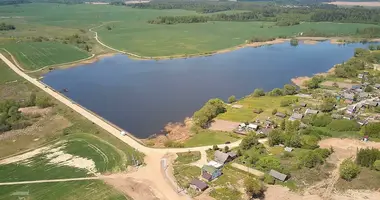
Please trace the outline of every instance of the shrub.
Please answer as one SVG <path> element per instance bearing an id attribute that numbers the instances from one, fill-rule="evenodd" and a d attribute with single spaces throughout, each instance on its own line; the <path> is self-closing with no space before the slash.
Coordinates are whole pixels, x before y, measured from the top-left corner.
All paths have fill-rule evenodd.
<path id="1" fill-rule="evenodd" d="M 37 98 L 36 103 L 37 106 L 41 108 L 46 108 L 52 106 L 53 104 L 50 99 L 49 97 L 39 97 L 41 98 Z"/>
<path id="2" fill-rule="evenodd" d="M 255 89 L 252 95 L 252 96 L 256 97 L 265 96 L 265 93 L 263 89 Z"/>
<path id="3" fill-rule="evenodd" d="M 259 143 L 257 137 L 255 133 L 251 133 L 253 134 L 250 134 L 243 139 L 239 146 L 242 150 L 247 150 L 256 145 L 257 145 L 261 144 Z"/>
<path id="4" fill-rule="evenodd" d="M 288 105 L 292 104 L 292 100 L 283 100 L 280 102 L 280 106 L 283 107 L 290 106 Z"/>
<path id="5" fill-rule="evenodd" d="M 224 147 L 224 151 L 226 154 L 229 150 L 229 147 L 227 146 Z"/>
<path id="6" fill-rule="evenodd" d="M 366 148 L 368 149 L 361 149 L 357 152 L 356 159 L 356 163 L 361 166 L 365 167 L 369 167 L 373 166 L 373 164 L 376 160 L 380 160 L 380 150 L 376 149 L 370 149 Z"/>
<path id="7" fill-rule="evenodd" d="M 268 142 L 270 146 L 279 145 L 277 144 L 282 144 L 284 141 L 283 135 L 281 131 L 277 129 L 275 129 L 271 131 L 268 135 Z"/>
<path id="8" fill-rule="evenodd" d="M 208 124 L 208 122 L 219 114 L 224 112 L 227 110 L 226 109 L 222 100 L 218 99 L 210 99 L 202 108 L 194 113 L 193 117 L 193 121 L 195 125 L 205 128 Z"/>
<path id="9" fill-rule="evenodd" d="M 348 159 L 345 159 L 340 166 L 339 173 L 340 171 L 340 177 L 344 179 L 345 180 L 350 181 L 356 177 L 360 172 L 360 170 L 359 166 L 355 164 L 352 160 Z"/>
<path id="10" fill-rule="evenodd" d="M 261 108 L 254 108 L 253 111 L 254 113 L 259 114 L 263 112 L 263 109 Z"/>
<path id="11" fill-rule="evenodd" d="M 275 88 L 267 94 L 270 96 L 283 96 L 284 94 L 282 90 L 283 89 L 277 88 Z"/>
<path id="12" fill-rule="evenodd" d="M 279 171 L 282 171 L 281 165 L 280 161 L 277 158 L 273 157 L 268 156 L 264 157 L 261 157 L 256 163 L 256 167 L 260 170 L 267 172 L 271 170 L 272 169 Z"/>
<path id="13" fill-rule="evenodd" d="M 298 159 L 301 166 L 304 166 L 308 168 L 312 168 L 318 165 L 319 164 L 323 164 L 324 160 L 323 159 L 317 152 L 313 151 L 310 151 L 303 153 L 300 155 L 299 155 Z"/>
<path id="14" fill-rule="evenodd" d="M 275 115 L 277 113 L 277 109 L 273 109 L 272 111 L 272 115 Z"/>
<path id="15" fill-rule="evenodd" d="M 313 151 L 316 153 L 324 159 L 325 159 L 330 156 L 330 154 L 333 152 L 329 151 L 331 150 L 318 148 Z"/>
<path id="16" fill-rule="evenodd" d="M 322 115 L 314 115 L 311 119 L 310 124 L 317 127 L 324 127 L 331 123 L 332 119 L 330 115 L 326 114 Z"/>
<path id="17" fill-rule="evenodd" d="M 228 102 L 231 103 L 236 102 L 236 97 L 233 95 L 228 98 Z"/>
<path id="18" fill-rule="evenodd" d="M 380 160 L 376 160 L 373 165 L 373 168 L 378 171 L 380 171 Z"/>
<path id="19" fill-rule="evenodd" d="M 362 133 L 363 131 L 364 135 L 366 135 L 371 137 L 380 138 L 380 122 L 376 122 L 372 123 L 369 123 L 366 125 L 362 127 Z"/>
<path id="20" fill-rule="evenodd" d="M 297 87 L 295 85 L 289 84 L 285 84 L 283 90 L 285 95 L 291 95 L 296 94 L 297 90 Z"/>
<path id="21" fill-rule="evenodd" d="M 265 174 L 264 177 L 264 181 L 266 184 L 270 184 L 271 185 L 275 184 L 275 179 L 271 176 L 269 174 Z"/>
<path id="22" fill-rule="evenodd" d="M 170 140 L 168 140 L 164 142 L 164 146 L 167 147 L 180 148 L 184 147 L 184 144 L 182 143 L 177 142 Z"/>
<path id="23" fill-rule="evenodd" d="M 253 178 L 247 177 L 244 181 L 244 185 L 246 193 L 250 196 L 255 198 L 256 197 L 261 197 L 264 193 L 265 189 L 262 183 L 258 180 Z"/>
<path id="24" fill-rule="evenodd" d="M 217 145 L 213 145 L 213 149 L 214 151 L 219 150 L 219 147 Z"/>
<path id="25" fill-rule="evenodd" d="M 306 149 L 315 149 L 319 147 L 318 143 L 320 139 L 320 138 L 314 135 L 302 135 L 301 138 L 301 148 Z"/>
<path id="26" fill-rule="evenodd" d="M 326 127 L 329 128 L 330 130 L 337 131 L 359 131 L 360 129 L 360 125 L 356 122 L 352 120 L 340 119 L 342 120 L 334 120 Z"/>

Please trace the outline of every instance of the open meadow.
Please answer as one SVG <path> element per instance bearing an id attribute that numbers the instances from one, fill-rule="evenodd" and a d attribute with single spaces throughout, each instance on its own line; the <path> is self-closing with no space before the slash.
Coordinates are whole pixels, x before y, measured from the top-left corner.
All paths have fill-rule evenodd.
<path id="1" fill-rule="evenodd" d="M 289 37 L 298 35 L 304 32 L 316 32 L 331 36 L 341 36 L 354 35 L 358 29 L 376 26 L 369 24 L 338 23 L 320 22 L 307 22 L 292 26 L 276 26 L 274 22 L 262 22 L 258 21 L 246 22 L 230 22 L 212 21 L 205 23 L 179 24 L 172 25 L 150 24 L 146 22 L 159 16 L 202 15 L 211 15 L 209 14 L 199 14 L 193 11 L 181 10 L 163 10 L 139 9 L 120 6 L 102 5 L 86 5 L 82 4 L 76 5 L 48 4 L 24 4 L 17 6 L 0 6 L 0 12 L 4 18 L 0 22 L 11 23 L 16 26 L 16 30 L 1 32 L 0 38 L 5 38 L 12 36 L 22 39 L 30 37 L 44 36 L 48 38 L 65 37 L 75 34 L 83 35 L 89 38 L 94 37 L 94 33 L 87 30 L 91 28 L 98 33 L 99 39 L 104 43 L 114 48 L 143 56 L 153 57 L 209 53 L 243 44 L 254 37 L 268 38 L 284 36 Z M 56 60 L 52 62 L 46 59 L 40 64 L 55 64 L 81 58 L 72 56 L 79 53 L 73 48 L 70 53 L 67 48 L 66 54 L 70 55 L 64 60 Z M 31 69 L 35 68 L 32 63 L 25 58 L 18 56 L 21 61 Z M 3 39 L 0 43 L 11 44 L 19 40 L 7 40 Z M 32 58 L 28 49 L 24 54 L 30 58 Z M 92 52 L 104 52 L 95 47 Z M 23 43 L 19 49 L 28 46 Z M 93 45 L 97 42 L 91 39 Z M 231 13 L 236 11 L 227 11 Z"/>

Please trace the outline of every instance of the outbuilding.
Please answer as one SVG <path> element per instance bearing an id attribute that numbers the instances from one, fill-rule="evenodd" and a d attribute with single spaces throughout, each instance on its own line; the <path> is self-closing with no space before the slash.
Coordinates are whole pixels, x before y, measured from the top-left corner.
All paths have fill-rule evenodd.
<path id="1" fill-rule="evenodd" d="M 287 175 L 281 173 L 275 170 L 271 169 L 269 173 L 269 175 L 270 175 L 275 178 L 283 182 L 284 181 L 286 180 L 287 176 Z"/>
<path id="2" fill-rule="evenodd" d="M 285 118 L 286 116 L 286 114 L 279 112 L 278 112 L 274 115 L 281 118 Z"/>
<path id="3" fill-rule="evenodd" d="M 206 190 L 208 187 L 208 185 L 204 182 L 198 179 L 193 179 L 190 184 L 190 187 L 196 190 L 201 192 L 202 191 Z"/>

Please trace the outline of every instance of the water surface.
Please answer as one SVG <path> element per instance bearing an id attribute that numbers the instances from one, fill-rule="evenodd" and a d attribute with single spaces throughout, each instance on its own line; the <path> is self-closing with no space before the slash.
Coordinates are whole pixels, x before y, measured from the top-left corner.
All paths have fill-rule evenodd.
<path id="1" fill-rule="evenodd" d="M 158 61 L 152 60 L 138 60 L 130 59 L 125 55 L 121 55 L 105 58 L 95 63 L 62 70 L 55 70 L 45 75 L 44 82 L 57 90 L 68 88 L 69 92 L 64 94 L 68 97 L 138 137 L 144 138 L 160 131 L 167 122 L 182 121 L 185 117 L 190 116 L 204 104 L 209 98 L 221 98 L 225 100 L 232 94 L 239 98 L 249 94 L 256 88 L 262 88 L 268 91 L 276 87 L 280 87 L 289 82 L 291 78 L 298 76 L 307 76 L 326 71 L 334 65 L 342 62 L 352 57 L 355 48 L 368 46 L 368 44 L 350 44 L 342 46 L 331 44 L 327 42 L 322 42 L 315 45 L 301 44 L 294 48 L 288 43 L 279 44 L 257 48 L 245 48 L 230 52 L 206 57 L 200 57 L 185 59 L 162 60 Z"/>

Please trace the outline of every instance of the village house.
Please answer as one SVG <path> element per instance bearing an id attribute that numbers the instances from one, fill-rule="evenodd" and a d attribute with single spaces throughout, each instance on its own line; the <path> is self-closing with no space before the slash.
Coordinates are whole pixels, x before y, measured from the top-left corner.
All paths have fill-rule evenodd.
<path id="1" fill-rule="evenodd" d="M 360 92 L 358 95 L 359 98 L 362 99 L 368 98 L 369 94 L 370 93 L 364 92 Z"/>
<path id="2" fill-rule="evenodd" d="M 356 105 L 351 105 L 347 106 L 346 112 L 349 114 L 351 114 L 355 113 L 356 109 Z"/>
<path id="3" fill-rule="evenodd" d="M 305 115 L 312 114 L 317 114 L 320 112 L 318 110 L 308 109 L 305 111 Z"/>
<path id="4" fill-rule="evenodd" d="M 290 121 L 301 120 L 303 117 L 303 115 L 298 113 L 293 113 L 289 119 Z"/>
<path id="5" fill-rule="evenodd" d="M 287 175 L 281 173 L 275 170 L 271 169 L 269 173 L 269 175 L 270 175 L 276 179 L 281 181 L 284 182 L 286 180 L 287 176 Z"/>
<path id="6" fill-rule="evenodd" d="M 286 114 L 279 112 L 278 112 L 274 115 L 281 118 L 285 118 L 286 116 Z"/>
<path id="7" fill-rule="evenodd" d="M 352 93 L 348 93 L 346 91 L 343 95 L 344 99 L 353 101 L 354 100 L 354 96 L 356 96 Z"/>
<path id="8" fill-rule="evenodd" d="M 372 101 L 366 101 L 364 104 L 368 107 L 377 107 L 378 106 L 378 102 Z"/>
<path id="9" fill-rule="evenodd" d="M 234 158 L 231 154 L 225 153 L 221 151 L 215 151 L 214 156 L 214 160 L 217 162 L 221 164 L 224 164 L 231 161 L 236 158 L 236 153 Z"/>
<path id="10" fill-rule="evenodd" d="M 263 129 L 259 129 L 257 132 L 258 134 L 262 134 L 267 135 L 274 129 L 271 128 L 261 128 Z"/>
<path id="11" fill-rule="evenodd" d="M 255 124 L 251 124 L 251 123 L 246 127 L 247 131 L 257 131 L 257 130 L 259 127 L 259 125 Z"/>
<path id="12" fill-rule="evenodd" d="M 215 167 L 208 165 L 204 165 L 201 170 L 202 178 L 203 178 L 208 181 L 211 181 L 217 178 L 222 175 L 222 173 L 221 169 L 219 169 Z"/>
<path id="13" fill-rule="evenodd" d="M 306 107 L 307 105 L 308 104 L 303 102 L 299 104 L 301 107 Z"/>
<path id="14" fill-rule="evenodd" d="M 190 188 L 194 188 L 193 189 L 198 191 L 201 192 L 207 189 L 208 187 L 208 185 L 204 182 L 198 179 L 193 179 L 190 184 Z"/>

